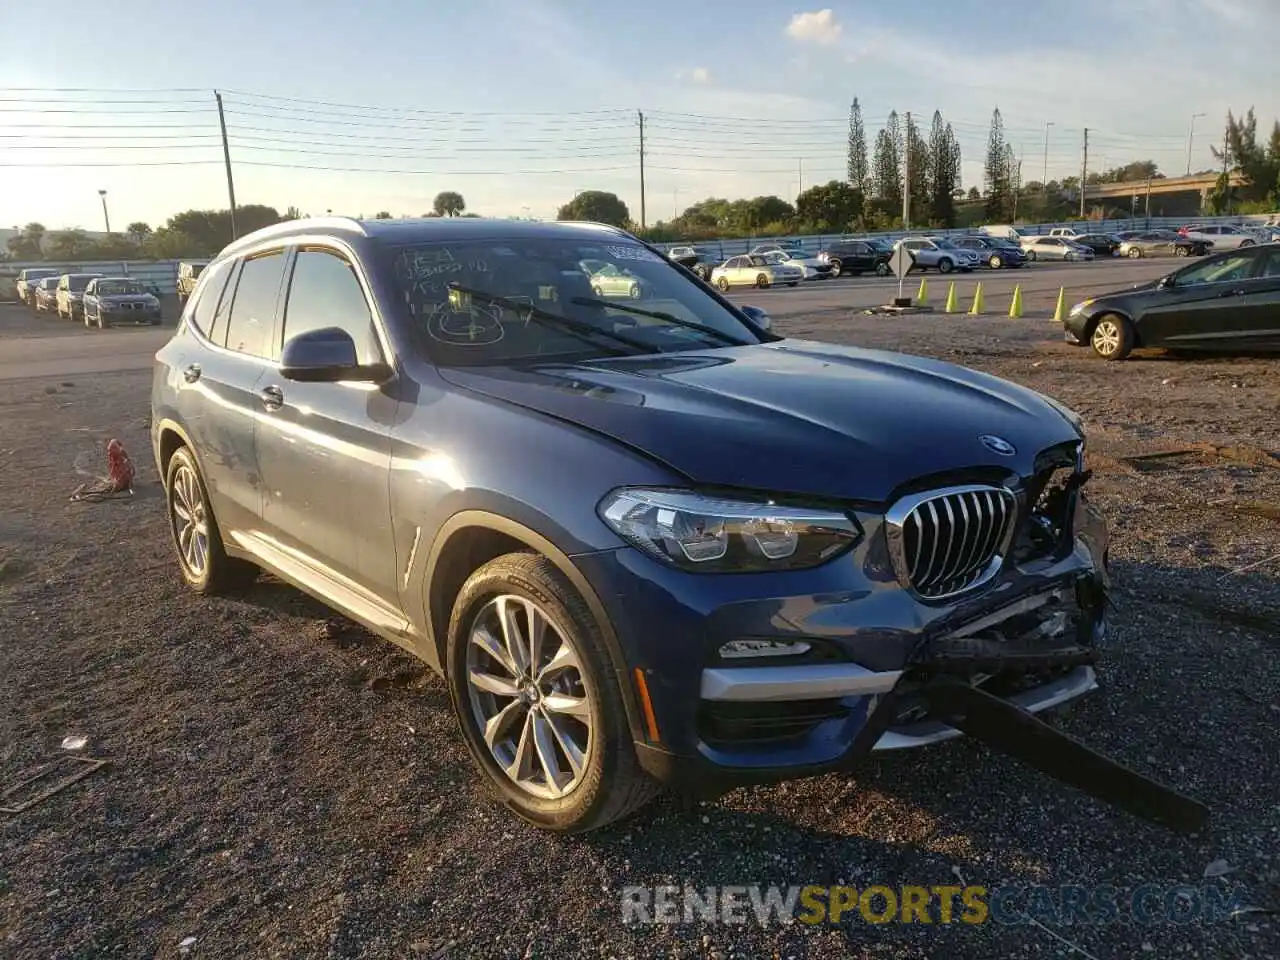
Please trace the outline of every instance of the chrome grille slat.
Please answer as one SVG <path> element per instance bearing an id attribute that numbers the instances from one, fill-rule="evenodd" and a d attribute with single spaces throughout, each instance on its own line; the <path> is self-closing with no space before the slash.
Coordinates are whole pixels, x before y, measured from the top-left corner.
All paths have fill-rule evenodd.
<path id="1" fill-rule="evenodd" d="M 900 582 L 924 598 L 935 599 L 951 596 L 980 585 L 998 570 L 1017 515 L 1017 499 L 1011 490 L 982 484 L 941 489 L 905 497 L 892 507 L 886 516 L 891 561 Z"/>

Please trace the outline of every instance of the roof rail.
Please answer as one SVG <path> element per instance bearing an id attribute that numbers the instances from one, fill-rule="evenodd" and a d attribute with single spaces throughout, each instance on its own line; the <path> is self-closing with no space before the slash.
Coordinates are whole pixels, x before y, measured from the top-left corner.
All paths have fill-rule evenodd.
<path id="1" fill-rule="evenodd" d="M 222 252 L 233 253 L 247 246 L 278 236 L 283 237 L 306 232 L 312 229 L 337 229 L 356 233 L 362 236 L 369 236 L 360 221 L 349 217 L 327 216 L 325 217 L 305 218 L 286 220 L 264 227 L 233 240 Z"/>

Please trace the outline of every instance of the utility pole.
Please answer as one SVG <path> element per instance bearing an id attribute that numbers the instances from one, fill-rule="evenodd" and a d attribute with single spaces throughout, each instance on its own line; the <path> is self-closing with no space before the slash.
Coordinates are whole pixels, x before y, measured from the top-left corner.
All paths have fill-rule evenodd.
<path id="1" fill-rule="evenodd" d="M 798 194 L 802 194 L 804 192 L 803 183 L 803 160 L 802 158 L 798 160 Z"/>
<path id="2" fill-rule="evenodd" d="M 1082 164 L 1080 182 L 1080 202 L 1079 213 L 1082 220 L 1085 217 L 1086 207 L 1086 197 L 1085 192 L 1087 180 L 1088 158 L 1088 128 L 1084 128 L 1083 135 L 1083 143 Z"/>
<path id="3" fill-rule="evenodd" d="M 1046 122 L 1045 129 L 1044 152 L 1042 179 L 1042 192 L 1047 190 L 1047 172 L 1049 139 L 1049 130 L 1054 125 L 1052 121 Z"/>
<path id="4" fill-rule="evenodd" d="M 1020 194 L 1021 182 L 1022 159 L 1020 155 L 1016 168 L 1014 183 L 1013 214 L 1013 219 L 1016 223 Z M 1026 151 L 1024 147 L 1023 153 Z"/>
<path id="5" fill-rule="evenodd" d="M 1191 117 L 1189 130 L 1187 154 L 1186 173 L 1187 176 L 1191 176 L 1192 147 L 1194 132 L 1194 124 L 1196 119 L 1206 115 L 1203 113 L 1193 113 Z"/>
<path id="6" fill-rule="evenodd" d="M 1222 173 L 1224 189 L 1224 212 L 1230 216 L 1230 190 L 1231 186 L 1230 181 L 1229 167 L 1230 155 L 1230 140 L 1228 131 L 1224 130 L 1224 137 L 1222 154 L 1223 160 L 1223 168 Z"/>
<path id="7" fill-rule="evenodd" d="M 911 144 L 911 135 L 912 127 L 911 114 L 908 110 L 905 115 L 906 124 L 904 142 L 903 210 L 902 215 L 904 229 L 909 230 L 910 226 Z"/>
<path id="8" fill-rule="evenodd" d="M 1149 222 L 1151 215 L 1151 187 L 1152 179 L 1149 174 L 1146 181 L 1146 199 L 1145 197 L 1146 217 Z"/>
<path id="9" fill-rule="evenodd" d="M 105 226 L 108 237 L 111 233 L 109 217 L 106 198 L 107 190 L 103 189 L 99 189 L 98 192 L 100 196 L 103 210 Z"/>
<path id="10" fill-rule="evenodd" d="M 236 206 L 232 172 L 223 103 L 221 94 L 215 90 L 215 95 L 220 125 L 229 200 L 231 234 L 233 241 L 239 237 L 236 224 Z"/>
<path id="11" fill-rule="evenodd" d="M 640 195 L 641 229 L 646 229 L 645 165 L 645 136 L 644 129 L 645 119 L 642 111 L 638 111 L 639 127 L 639 161 Z"/>

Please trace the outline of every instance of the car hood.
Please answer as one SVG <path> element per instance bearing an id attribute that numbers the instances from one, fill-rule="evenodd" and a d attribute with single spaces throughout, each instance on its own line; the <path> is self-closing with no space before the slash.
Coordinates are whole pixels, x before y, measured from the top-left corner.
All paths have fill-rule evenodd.
<path id="1" fill-rule="evenodd" d="M 767 344 L 526 368 L 490 367 L 444 368 L 440 373 L 453 384 L 587 428 L 645 453 L 700 484 L 887 503 L 904 483 L 931 475 L 968 468 L 994 467 L 1029 475 L 1036 454 L 1048 446 L 1077 438 L 1075 428 L 1039 394 L 997 378 L 936 360 L 800 340 L 785 340 Z M 1015 445 L 1013 456 L 999 456 L 980 441 L 982 435 L 995 435 Z"/>

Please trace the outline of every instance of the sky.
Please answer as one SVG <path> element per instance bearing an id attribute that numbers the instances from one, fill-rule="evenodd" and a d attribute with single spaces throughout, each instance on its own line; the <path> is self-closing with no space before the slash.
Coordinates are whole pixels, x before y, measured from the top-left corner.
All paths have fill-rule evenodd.
<path id="1" fill-rule="evenodd" d="M 1210 168 L 1227 110 L 1256 109 L 1263 136 L 1280 112 L 1280 85 L 1269 39 L 1280 35 L 1280 0 L 1074 0 L 1070 3 L 951 0 L 923 3 L 742 0 L 728 6 L 655 0 L 642 4 L 589 0 L 471 0 L 464 4 L 409 0 L 229 0 L 178 7 L 158 0 L 62 0 L 56 32 L 26 4 L 0 4 L 0 228 L 38 220 L 50 228 L 103 229 L 102 189 L 115 231 L 136 220 L 158 226 L 181 209 L 227 207 L 227 187 L 213 90 L 222 91 L 237 201 L 311 213 L 422 215 L 441 190 L 457 190 L 476 214 L 549 218 L 581 189 L 615 191 L 640 220 L 639 112 L 645 113 L 645 220 L 651 224 L 703 198 L 775 194 L 792 201 L 800 188 L 844 177 L 849 103 L 860 99 L 870 148 L 890 109 L 919 116 L 925 129 L 935 109 L 953 124 L 962 146 L 964 187 L 979 185 L 991 113 L 998 106 L 1025 181 L 1079 174 L 1083 129 L 1090 128 L 1090 170 L 1151 158 L 1170 176 L 1185 172 L 1193 114 L 1192 170 Z"/>

